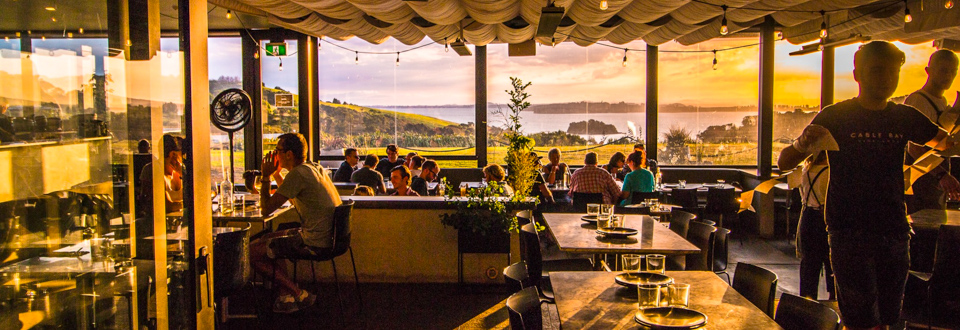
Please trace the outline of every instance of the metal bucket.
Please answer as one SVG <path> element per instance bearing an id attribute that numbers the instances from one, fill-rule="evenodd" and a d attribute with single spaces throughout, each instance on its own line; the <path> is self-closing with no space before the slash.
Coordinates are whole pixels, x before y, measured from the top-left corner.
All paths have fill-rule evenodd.
<path id="1" fill-rule="evenodd" d="M 240 290 L 250 280 L 252 273 L 249 258 L 249 235 L 250 223 L 245 228 L 231 227 L 213 227 L 214 243 L 214 273 L 215 295 L 218 299 L 229 296 Z"/>

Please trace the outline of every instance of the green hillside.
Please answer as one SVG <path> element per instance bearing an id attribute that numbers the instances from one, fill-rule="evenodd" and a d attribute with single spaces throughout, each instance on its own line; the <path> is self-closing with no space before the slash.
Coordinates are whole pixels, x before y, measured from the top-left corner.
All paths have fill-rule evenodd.
<path id="1" fill-rule="evenodd" d="M 394 118 L 406 124 L 420 124 L 435 127 L 440 127 L 454 125 L 459 125 L 456 123 L 423 115 L 406 113 L 388 110 L 377 109 L 354 105 L 333 103 L 320 101 L 321 111 L 325 112 L 329 115 L 333 113 L 340 113 L 349 110 L 356 111 L 359 115 L 374 119 L 379 118 L 393 120 Z"/>

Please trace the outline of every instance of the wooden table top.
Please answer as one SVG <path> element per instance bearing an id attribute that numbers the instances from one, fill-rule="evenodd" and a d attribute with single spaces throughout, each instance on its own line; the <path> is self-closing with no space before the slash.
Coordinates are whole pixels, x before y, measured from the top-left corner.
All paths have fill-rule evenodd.
<path id="1" fill-rule="evenodd" d="M 637 289 L 630 289 L 617 284 L 613 281 L 618 272 L 551 272 L 550 277 L 562 327 L 568 329 L 637 329 L 642 327 L 633 319 L 637 309 Z M 782 329 L 774 321 L 712 272 L 704 271 L 669 271 L 665 274 L 675 279 L 675 283 L 691 283 L 689 308 L 705 314 L 708 320 L 705 328 L 714 329 Z"/>
<path id="2" fill-rule="evenodd" d="M 557 240 L 560 250 L 577 253 L 634 253 L 647 254 L 651 253 L 677 255 L 699 253 L 700 249 L 662 225 L 658 224 L 649 215 L 625 215 L 624 222 L 625 227 L 640 230 L 638 234 L 627 238 L 617 239 L 604 238 L 596 233 L 596 226 L 581 220 L 583 214 L 573 213 L 544 213 L 546 224 L 551 234 Z"/>
<path id="3" fill-rule="evenodd" d="M 938 230 L 939 226 L 945 224 L 947 225 L 960 226 L 960 211 L 956 210 L 948 210 L 924 209 L 908 215 L 908 220 L 914 228 L 927 229 L 931 229 Z"/>

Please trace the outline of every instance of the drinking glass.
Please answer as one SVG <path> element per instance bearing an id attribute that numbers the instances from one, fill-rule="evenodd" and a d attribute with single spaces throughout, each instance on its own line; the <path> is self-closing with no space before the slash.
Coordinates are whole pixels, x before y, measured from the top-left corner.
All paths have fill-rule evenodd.
<path id="1" fill-rule="evenodd" d="M 596 204 L 590 203 L 592 204 L 587 204 L 587 215 L 593 216 L 597 216 L 599 214 L 600 210 L 600 204 Z"/>
<path id="2" fill-rule="evenodd" d="M 667 299 L 668 306 L 681 307 L 688 307 L 689 303 L 689 298 L 690 284 L 681 284 L 675 283 L 667 286 Z"/>
<path id="3" fill-rule="evenodd" d="M 717 182 L 719 186 L 723 186 L 725 184 L 725 180 L 719 179 L 718 178 Z"/>
<path id="4" fill-rule="evenodd" d="M 467 183 L 461 183 L 459 187 L 460 189 L 460 196 L 466 196 L 468 187 Z"/>
<path id="5" fill-rule="evenodd" d="M 623 227 L 623 221 L 624 215 L 616 214 L 610 216 L 609 225 L 609 227 Z"/>
<path id="6" fill-rule="evenodd" d="M 646 261 L 647 271 L 650 272 L 662 274 L 664 273 L 664 262 L 665 256 L 658 254 L 652 254 L 646 256 Z"/>
<path id="7" fill-rule="evenodd" d="M 600 209 L 600 214 L 613 215 L 614 213 L 614 205 L 612 204 L 601 204 Z"/>
<path id="8" fill-rule="evenodd" d="M 242 210 L 245 206 L 245 194 L 235 194 L 233 197 L 233 204 L 235 208 L 238 208 Z"/>
<path id="9" fill-rule="evenodd" d="M 681 188 L 685 188 L 686 186 L 686 180 L 679 180 L 679 187 Z"/>
<path id="10" fill-rule="evenodd" d="M 628 272 L 639 272 L 641 268 L 641 256 L 637 254 L 624 254 L 622 257 L 623 261 L 623 265 L 622 267 L 623 271 Z"/>
<path id="11" fill-rule="evenodd" d="M 638 285 L 638 308 L 642 310 L 646 308 L 660 307 L 660 285 Z"/>
<path id="12" fill-rule="evenodd" d="M 601 213 L 597 215 L 597 225 L 598 229 L 602 229 L 610 227 L 610 220 L 611 216 L 609 214 Z"/>

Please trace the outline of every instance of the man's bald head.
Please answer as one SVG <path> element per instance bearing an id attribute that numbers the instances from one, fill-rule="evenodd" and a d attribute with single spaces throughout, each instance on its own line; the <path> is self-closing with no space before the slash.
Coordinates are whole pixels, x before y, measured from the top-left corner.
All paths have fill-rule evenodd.
<path id="1" fill-rule="evenodd" d="M 932 92 L 941 94 L 952 85 L 954 80 L 957 76 L 959 60 L 957 55 L 953 51 L 942 49 L 934 52 L 930 57 L 928 65 L 925 69 L 928 76 L 926 84 L 928 88 L 932 88 Z"/>

